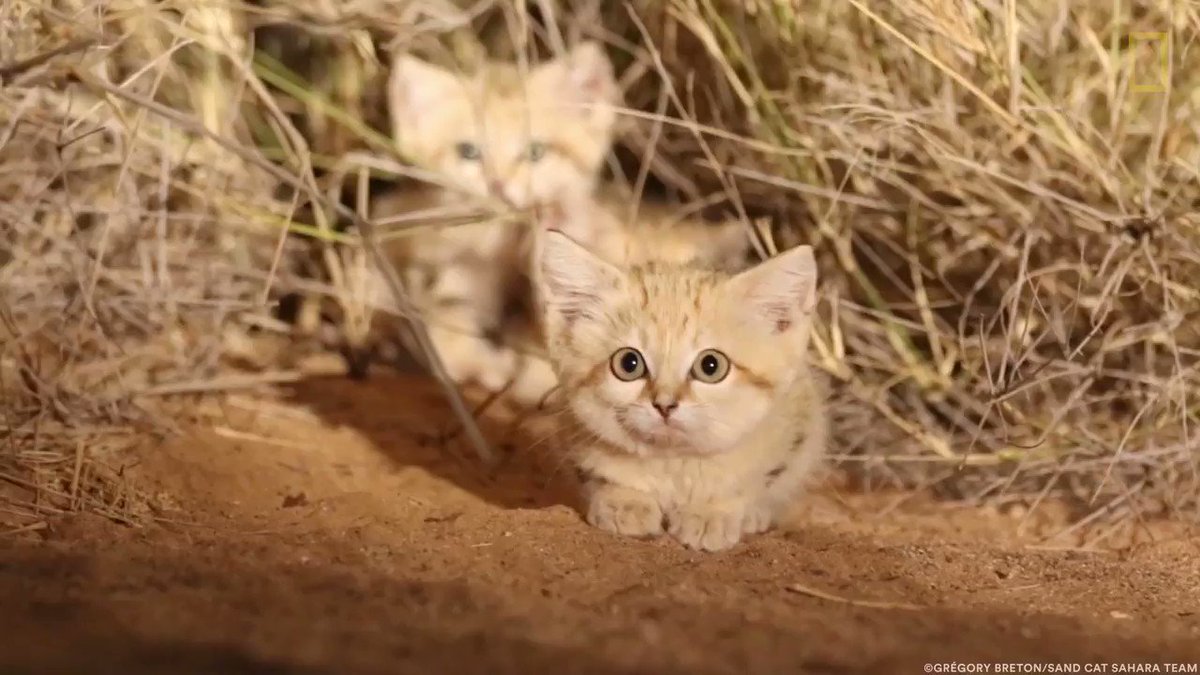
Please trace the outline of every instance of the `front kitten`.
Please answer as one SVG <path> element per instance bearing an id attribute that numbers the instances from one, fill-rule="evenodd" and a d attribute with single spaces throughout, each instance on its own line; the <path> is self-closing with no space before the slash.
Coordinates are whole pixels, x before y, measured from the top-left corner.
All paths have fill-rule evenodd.
<path id="1" fill-rule="evenodd" d="M 820 461 L 826 438 L 823 383 L 807 368 L 806 353 L 816 294 L 816 268 L 810 246 L 797 247 L 737 275 L 696 267 L 650 263 L 623 271 L 557 231 L 546 233 L 536 269 L 549 357 L 565 392 L 572 416 L 591 441 L 573 450 L 585 488 L 588 522 L 603 529 L 630 536 L 658 536 L 665 531 L 689 547 L 713 551 L 734 546 L 744 534 L 767 531 L 791 503 Z"/>

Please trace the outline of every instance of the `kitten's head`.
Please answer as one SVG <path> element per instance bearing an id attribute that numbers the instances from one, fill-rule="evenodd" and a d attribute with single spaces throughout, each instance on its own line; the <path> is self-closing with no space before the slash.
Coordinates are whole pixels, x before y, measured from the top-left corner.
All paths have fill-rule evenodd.
<path id="1" fill-rule="evenodd" d="M 772 405 L 803 373 L 816 292 L 816 269 L 811 247 L 801 245 L 736 275 L 690 267 L 648 265 L 623 272 L 559 232 L 548 232 L 539 254 L 537 281 L 549 351 L 574 413 L 589 431 L 622 450 L 639 455 L 714 454 L 732 450 L 747 433 L 763 423 Z"/>
<path id="2" fill-rule="evenodd" d="M 394 135 L 402 153 L 418 167 L 435 173 L 469 195 L 500 199 L 517 208 L 592 189 L 613 139 L 618 91 L 611 64 L 597 43 L 583 42 L 560 57 L 521 72 L 513 65 L 492 64 L 469 76 L 450 71 L 405 54 L 395 60 L 389 82 L 388 96 Z"/>

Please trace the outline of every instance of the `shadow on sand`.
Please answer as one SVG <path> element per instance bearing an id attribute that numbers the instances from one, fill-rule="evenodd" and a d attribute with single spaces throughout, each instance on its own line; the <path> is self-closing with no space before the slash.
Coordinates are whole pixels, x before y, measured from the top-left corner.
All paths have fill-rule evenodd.
<path id="1" fill-rule="evenodd" d="M 364 435 L 380 451 L 398 466 L 416 466 L 447 480 L 493 504 L 506 508 L 542 508 L 557 505 L 578 507 L 576 482 L 559 439 L 544 431 L 534 432 L 522 427 L 522 415 L 500 402 L 486 406 L 481 396 L 470 396 L 480 413 L 476 418 L 501 463 L 491 471 L 484 468 L 467 440 L 437 384 L 422 375 L 382 373 L 359 379 L 332 377 L 308 380 L 289 388 L 289 400 L 311 410 L 330 426 L 350 428 Z"/>

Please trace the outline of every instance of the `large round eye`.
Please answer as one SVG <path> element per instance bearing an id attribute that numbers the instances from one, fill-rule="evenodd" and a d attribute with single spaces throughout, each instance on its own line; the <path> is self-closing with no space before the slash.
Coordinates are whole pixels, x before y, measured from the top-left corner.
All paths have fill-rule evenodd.
<path id="1" fill-rule="evenodd" d="M 456 147 L 456 151 L 461 159 L 469 161 L 478 161 L 481 157 L 481 152 L 479 147 L 475 143 L 467 142 L 459 142 Z"/>
<path id="2" fill-rule="evenodd" d="M 614 375 L 620 380 L 628 382 L 641 378 L 646 375 L 646 368 L 643 357 L 635 348 L 623 348 L 616 351 L 610 359 L 610 367 Z"/>
<path id="3" fill-rule="evenodd" d="M 729 359 L 721 352 L 709 349 L 700 353 L 694 362 L 691 371 L 692 377 L 704 383 L 715 384 L 726 378 L 730 369 Z"/>
<path id="4" fill-rule="evenodd" d="M 534 141 L 529 144 L 527 151 L 527 157 L 530 162 L 537 162 L 545 156 L 547 149 L 546 144 L 540 141 Z"/>

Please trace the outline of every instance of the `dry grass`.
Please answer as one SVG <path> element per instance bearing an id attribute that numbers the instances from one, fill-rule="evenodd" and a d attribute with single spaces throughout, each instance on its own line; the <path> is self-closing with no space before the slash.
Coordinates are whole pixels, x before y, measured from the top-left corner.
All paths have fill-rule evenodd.
<path id="1" fill-rule="evenodd" d="M 390 47 L 411 47 L 448 59 L 540 51 L 584 36 L 605 40 L 621 71 L 628 107 L 617 169 L 632 182 L 748 217 L 772 216 L 783 239 L 813 242 L 820 253 L 827 292 L 815 358 L 838 382 L 839 457 L 873 484 L 932 485 L 956 498 L 1036 501 L 1050 495 L 1072 495 L 1093 519 L 1161 513 L 1197 518 L 1200 453 L 1193 438 L 1200 333 L 1200 11 L 1192 3 L 1152 0 L 1123 2 L 904 0 L 585 2 L 418 1 L 153 3 L 146 0 L 14 0 L 0 8 L 0 382 L 3 441 L 0 452 L 0 513 L 31 518 L 81 507 L 136 521 L 142 500 L 121 478 L 119 449 L 138 433 L 169 428 L 171 401 L 220 389 L 290 380 L 296 370 L 237 376 L 225 357 L 246 331 L 285 332 L 271 305 L 286 291 L 327 292 L 351 318 L 360 302 L 351 271 L 369 260 L 362 238 L 392 234 L 337 230 L 336 221 L 364 223 L 336 201 L 342 183 L 408 173 L 388 142 L 381 92 Z M 305 276 L 314 242 L 325 282 Z"/>

